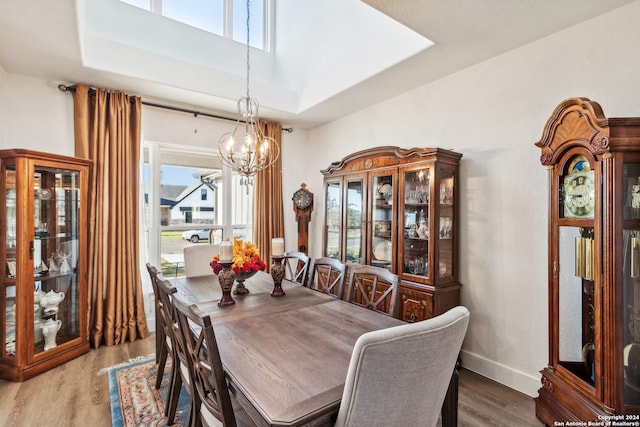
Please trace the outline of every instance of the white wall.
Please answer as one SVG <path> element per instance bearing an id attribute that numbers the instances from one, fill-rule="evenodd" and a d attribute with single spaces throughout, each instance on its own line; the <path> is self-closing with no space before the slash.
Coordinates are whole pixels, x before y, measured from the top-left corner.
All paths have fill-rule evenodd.
<path id="1" fill-rule="evenodd" d="M 451 148 L 463 154 L 460 172 L 461 190 L 460 245 L 462 301 L 471 311 L 471 321 L 463 349 L 463 365 L 530 395 L 536 395 L 540 384 L 538 371 L 547 365 L 547 170 L 539 162 L 540 150 L 533 145 L 541 136 L 546 121 L 558 103 L 569 97 L 583 96 L 599 102 L 608 117 L 640 116 L 640 52 L 639 1 L 628 6 L 525 46 L 311 131 L 307 144 L 285 147 L 286 156 L 299 161 L 287 162 L 286 181 L 297 183 L 305 181 L 316 194 L 316 217 L 312 220 L 311 256 L 321 255 L 322 175 L 317 172 L 347 154 L 373 146 L 387 145 Z"/>
<path id="2" fill-rule="evenodd" d="M 321 169 L 352 152 L 374 146 L 387 145 L 451 148 L 463 154 L 460 173 L 461 189 L 461 261 L 462 303 L 471 309 L 472 319 L 463 348 L 463 365 L 531 395 L 535 395 L 539 386 L 539 370 L 547 364 L 547 170 L 539 164 L 540 150 L 533 145 L 540 138 L 547 119 L 557 104 L 569 97 L 584 96 L 599 102 L 608 117 L 640 116 L 640 27 L 636 23 L 640 8 L 640 1 L 477 65 L 385 102 L 308 132 L 296 128 L 292 134 L 283 133 L 283 144 L 286 251 L 296 248 L 296 228 L 290 197 L 303 181 L 315 195 L 315 207 L 311 224 L 310 247 L 312 256 L 320 256 L 323 202 Z M 0 148 L 21 147 L 67 154 L 73 153 L 72 96 L 59 93 L 53 83 L 7 74 L 0 69 Z M 211 130 L 201 139 L 205 125 L 191 116 L 176 114 L 171 119 L 160 113 L 167 120 L 165 129 L 182 129 L 185 143 L 201 146 L 217 142 L 217 133 Z M 148 139 L 163 140 L 163 133 L 159 132 Z"/>
<path id="3" fill-rule="evenodd" d="M 73 156 L 74 150 L 73 125 L 73 102 L 71 96 L 58 91 L 57 84 L 42 80 L 6 73 L 0 67 L 0 149 L 13 148 L 21 148 Z"/>

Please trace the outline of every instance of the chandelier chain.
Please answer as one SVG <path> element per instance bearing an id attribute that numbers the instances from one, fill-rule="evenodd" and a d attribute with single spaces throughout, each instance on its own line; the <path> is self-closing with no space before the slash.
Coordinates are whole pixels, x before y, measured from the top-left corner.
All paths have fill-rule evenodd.
<path id="1" fill-rule="evenodd" d="M 246 94 L 247 98 L 250 98 L 249 86 L 250 78 L 250 0 L 247 0 L 246 5 L 246 14 L 247 12 L 246 27 L 247 44 L 246 57 L 247 68 L 246 79 Z"/>

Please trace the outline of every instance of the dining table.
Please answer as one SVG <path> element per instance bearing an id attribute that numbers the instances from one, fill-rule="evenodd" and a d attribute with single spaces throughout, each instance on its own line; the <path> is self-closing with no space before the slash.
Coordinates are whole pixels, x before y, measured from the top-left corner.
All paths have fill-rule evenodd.
<path id="1" fill-rule="evenodd" d="M 285 295 L 280 297 L 270 296 L 274 286 L 271 274 L 259 272 L 244 282 L 250 293 L 232 296 L 236 304 L 221 307 L 217 304 L 222 294 L 216 275 L 171 278 L 179 293 L 211 317 L 223 365 L 228 378 L 230 392 L 258 426 L 331 426 L 337 415 L 353 348 L 358 337 L 367 332 L 405 324 L 400 320 L 288 281 L 283 279 L 282 285 Z M 456 406 L 448 404 L 450 392 L 443 407 L 443 426 L 457 425 L 457 390 L 456 386 Z"/>

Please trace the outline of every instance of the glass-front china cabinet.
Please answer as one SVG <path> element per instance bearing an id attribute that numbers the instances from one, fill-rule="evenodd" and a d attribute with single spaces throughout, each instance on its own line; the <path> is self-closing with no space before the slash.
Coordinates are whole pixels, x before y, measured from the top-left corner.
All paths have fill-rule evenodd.
<path id="1" fill-rule="evenodd" d="M 459 303 L 460 284 L 457 280 L 458 200 L 457 186 L 458 166 L 461 154 L 437 148 L 422 148 L 376 147 L 349 155 L 323 170 L 325 205 L 323 243 L 324 256 L 336 258 L 348 264 L 365 264 L 385 268 L 401 276 L 401 318 L 407 321 L 419 321 L 440 314 Z"/>
<path id="2" fill-rule="evenodd" d="M 558 105 L 545 127 L 542 138 L 536 145 L 542 149 L 541 162 L 549 170 L 549 255 L 548 278 L 549 310 L 549 365 L 542 370 L 542 386 L 536 399 L 536 415 L 547 425 L 566 421 L 640 420 L 640 281 L 640 118 L 606 118 L 598 104 L 585 98 L 571 98 Z M 615 415 L 624 415 L 620 418 L 610 418 Z"/>
<path id="3" fill-rule="evenodd" d="M 0 378 L 16 381 L 22 381 L 87 352 L 89 348 L 87 333 L 86 240 L 87 216 L 87 186 L 89 162 L 84 160 L 20 149 L 0 150 L 1 198 L 5 207 L 0 218 L 2 257 L 2 291 L 0 295 L 1 319 L 0 328 L 5 339 L 0 354 Z"/>

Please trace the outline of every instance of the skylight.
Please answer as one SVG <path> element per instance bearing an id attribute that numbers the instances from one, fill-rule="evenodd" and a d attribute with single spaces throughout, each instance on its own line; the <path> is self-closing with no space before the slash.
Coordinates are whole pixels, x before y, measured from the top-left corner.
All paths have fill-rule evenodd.
<path id="1" fill-rule="evenodd" d="M 246 43 L 247 38 L 246 31 L 246 0 L 119 0 L 123 2 L 214 34 L 228 38 L 241 43 Z M 250 46 L 268 51 L 265 37 L 267 26 L 266 11 L 271 10 L 268 6 L 270 0 L 253 0 L 250 4 Z"/>

